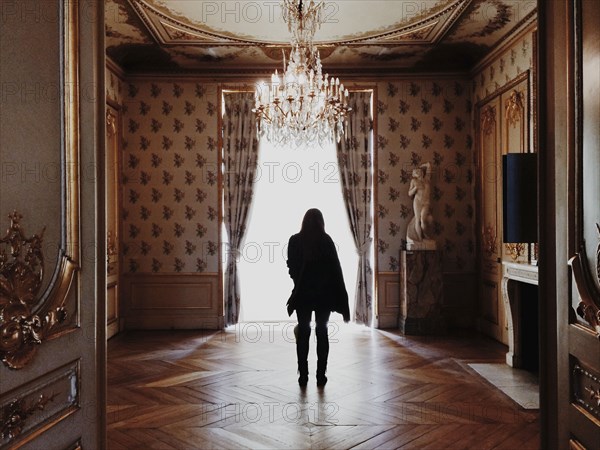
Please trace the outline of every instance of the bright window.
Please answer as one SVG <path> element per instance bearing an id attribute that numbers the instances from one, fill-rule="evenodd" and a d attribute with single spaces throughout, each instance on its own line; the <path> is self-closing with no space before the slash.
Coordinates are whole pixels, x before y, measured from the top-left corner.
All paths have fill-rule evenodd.
<path id="1" fill-rule="evenodd" d="M 299 232 L 304 214 L 310 208 L 319 208 L 324 216 L 326 232 L 331 236 L 337 246 L 348 293 L 351 313 L 353 309 L 358 259 L 343 200 L 338 167 L 334 143 L 325 147 L 290 149 L 275 147 L 264 139 L 261 143 L 256 183 L 252 209 L 238 267 L 240 275 L 241 292 L 240 321 L 265 321 L 296 320 L 295 315 L 288 318 L 285 305 L 294 284 L 286 271 L 287 243 L 291 235 Z M 331 320 L 342 320 L 338 313 L 332 315 Z"/>

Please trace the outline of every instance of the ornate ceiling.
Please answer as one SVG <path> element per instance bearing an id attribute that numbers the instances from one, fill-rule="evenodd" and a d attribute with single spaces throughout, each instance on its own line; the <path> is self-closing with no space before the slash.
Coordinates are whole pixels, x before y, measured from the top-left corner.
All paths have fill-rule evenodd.
<path id="1" fill-rule="evenodd" d="M 432 71 L 439 72 L 468 70 L 483 56 L 508 36 L 534 19 L 537 1 L 532 0 L 338 0 L 326 2 L 324 23 L 315 36 L 325 68 L 347 72 Z M 279 0 L 237 1 L 167 0 L 106 0 L 106 54 L 127 72 L 162 72 L 247 73 L 269 71 L 281 65 L 283 49 L 287 48 L 290 34 L 282 19 Z"/>

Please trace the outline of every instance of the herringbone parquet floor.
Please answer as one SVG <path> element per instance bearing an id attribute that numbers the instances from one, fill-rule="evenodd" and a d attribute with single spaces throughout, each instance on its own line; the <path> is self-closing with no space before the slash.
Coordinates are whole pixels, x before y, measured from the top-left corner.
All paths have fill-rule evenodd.
<path id="1" fill-rule="evenodd" d="M 246 323 L 222 332 L 176 331 L 131 332 L 114 337 L 108 344 L 108 441 L 110 450 L 141 448 L 176 449 L 215 448 L 303 448 L 502 449 L 539 449 L 538 411 L 525 410 L 480 377 L 465 364 L 469 362 L 502 362 L 506 348 L 490 339 L 474 336 L 424 337 L 404 337 L 396 333 L 343 324 L 331 324 L 331 346 L 327 386 L 318 389 L 315 383 L 315 343 L 311 341 L 310 373 L 309 385 L 303 390 L 297 385 L 293 324 L 264 324 Z"/>

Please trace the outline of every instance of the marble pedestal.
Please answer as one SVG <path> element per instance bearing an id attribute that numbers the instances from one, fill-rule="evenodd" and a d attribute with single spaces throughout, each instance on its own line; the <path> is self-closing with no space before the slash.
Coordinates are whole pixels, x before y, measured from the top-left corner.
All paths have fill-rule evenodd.
<path id="1" fill-rule="evenodd" d="M 446 322 L 442 314 L 443 292 L 442 252 L 433 250 L 402 250 L 400 256 L 400 309 L 398 327 L 403 334 L 412 335 L 442 334 L 446 332 Z"/>

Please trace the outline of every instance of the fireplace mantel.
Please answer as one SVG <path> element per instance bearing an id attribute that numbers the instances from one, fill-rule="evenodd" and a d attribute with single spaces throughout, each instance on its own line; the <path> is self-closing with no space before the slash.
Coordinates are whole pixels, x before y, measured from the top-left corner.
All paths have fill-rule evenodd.
<path id="1" fill-rule="evenodd" d="M 501 287 L 502 291 L 503 302 L 505 306 L 508 325 L 508 336 L 509 350 L 506 355 L 506 362 L 509 366 L 517 368 L 523 366 L 522 353 L 522 329 L 521 318 L 519 315 L 519 307 L 521 300 L 515 281 L 534 285 L 538 286 L 538 267 L 534 265 L 502 261 L 503 275 Z"/>

